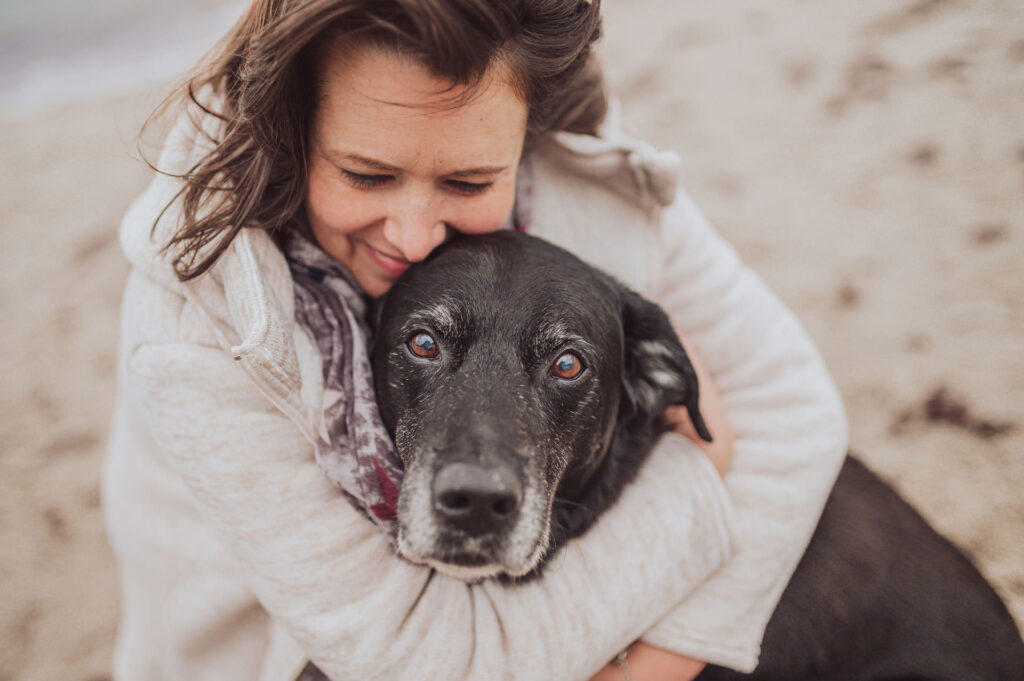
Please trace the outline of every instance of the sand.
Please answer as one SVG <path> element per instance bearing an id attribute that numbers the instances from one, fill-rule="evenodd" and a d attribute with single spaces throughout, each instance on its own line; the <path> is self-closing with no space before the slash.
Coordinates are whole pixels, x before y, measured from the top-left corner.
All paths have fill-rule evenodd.
<path id="1" fill-rule="evenodd" d="M 1024 9 L 1019 0 L 955 0 L 681 3 L 677 0 L 608 2 L 605 62 L 631 129 L 682 155 L 686 188 L 726 237 L 801 318 L 829 363 L 849 410 L 853 449 L 971 555 L 1024 624 L 1024 222 Z M 107 676 L 119 606 L 113 558 L 103 533 L 98 484 L 112 396 L 120 292 L 127 270 L 115 238 L 120 217 L 149 174 L 130 154 L 136 128 L 161 91 L 157 83 L 126 96 L 83 101 L 0 118 L 0 300 L 6 321 L 0 331 L 0 615 L 0 681 L 99 680 Z"/>

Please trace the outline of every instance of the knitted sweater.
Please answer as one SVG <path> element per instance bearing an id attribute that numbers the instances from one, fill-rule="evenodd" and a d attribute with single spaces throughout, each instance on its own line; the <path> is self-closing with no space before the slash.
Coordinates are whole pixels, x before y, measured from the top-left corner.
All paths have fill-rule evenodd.
<path id="1" fill-rule="evenodd" d="M 123 305 L 117 398 L 103 485 L 106 520 L 122 577 L 122 615 L 114 667 L 117 680 L 291 681 L 308 658 L 334 680 L 585 679 L 635 638 L 687 655 L 746 671 L 755 667 L 765 625 L 813 530 L 846 449 L 846 423 L 837 391 L 811 342 L 789 312 L 738 259 L 676 186 L 678 158 L 621 136 L 610 126 L 600 138 L 559 133 L 531 148 L 530 232 L 560 244 L 661 304 L 712 373 L 735 433 L 734 461 L 724 483 L 696 445 L 675 433 L 664 436 L 634 483 L 592 529 L 553 557 L 542 579 L 511 587 L 492 580 L 469 585 L 395 558 L 385 537 L 327 481 L 313 459 L 314 427 L 322 389 L 319 352 L 294 322 L 293 289 L 285 259 L 265 232 L 244 229 L 208 274 L 186 283 L 177 280 L 162 249 L 181 216 L 173 206 L 150 233 L 155 218 L 180 187 L 175 179 L 159 176 L 129 210 L 121 227 L 121 244 L 132 266 Z M 184 123 L 169 136 L 159 167 L 171 170 L 188 167 L 198 151 Z"/>

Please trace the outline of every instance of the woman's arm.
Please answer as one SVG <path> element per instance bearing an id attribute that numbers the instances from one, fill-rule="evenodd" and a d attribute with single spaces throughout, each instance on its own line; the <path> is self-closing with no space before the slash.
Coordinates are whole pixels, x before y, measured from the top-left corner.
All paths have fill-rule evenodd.
<path id="1" fill-rule="evenodd" d="M 662 214 L 662 270 L 659 289 L 653 295 L 679 329 L 685 329 L 687 342 L 705 362 L 725 408 L 735 437 L 733 459 L 725 480 L 737 512 L 738 550 L 729 562 L 642 637 L 649 644 L 748 672 L 756 666 L 763 631 L 810 538 L 847 450 L 848 431 L 841 399 L 815 347 L 793 316 L 752 272 L 742 265 L 732 248 L 718 236 L 684 194 Z"/>
<path id="2" fill-rule="evenodd" d="M 248 587 L 329 677 L 371 679 L 584 679 L 654 623 L 664 599 L 680 600 L 724 561 L 729 550 L 729 506 L 722 482 L 701 451 L 680 436 L 667 436 L 617 505 L 584 536 L 554 558 L 543 579 L 511 588 L 489 580 L 471 587 L 395 558 L 380 532 L 356 512 L 326 480 L 313 460 L 310 445 L 294 425 L 255 389 L 244 373 L 224 350 L 200 342 L 144 342 L 129 342 L 124 402 L 131 418 L 147 429 L 192 491 L 198 509 L 249 573 Z M 154 304 L 150 300 L 126 300 L 126 307 Z M 164 315 L 161 321 L 171 324 L 183 315 Z M 175 337 L 163 330 L 155 338 Z"/>
<path id="3" fill-rule="evenodd" d="M 635 645 L 628 658 L 633 679 L 693 679 L 708 660 L 746 672 L 756 667 L 763 630 L 811 535 L 847 449 L 847 427 L 840 398 L 814 346 L 794 318 L 714 231 L 684 194 L 663 213 L 660 286 L 654 295 L 678 329 L 686 329 L 686 346 L 700 377 L 704 415 L 712 424 L 716 442 L 702 446 L 726 480 L 736 507 L 740 537 L 738 550 L 728 563 L 643 636 L 645 643 Z M 697 441 L 685 412 L 674 414 L 679 431 Z M 609 665 L 593 681 L 622 679 L 621 670 Z"/>
<path id="4" fill-rule="evenodd" d="M 709 443 L 699 438 L 685 407 L 673 407 L 666 412 L 666 419 L 675 431 L 685 436 L 703 450 L 720 475 L 725 476 L 731 463 L 733 452 L 734 435 L 718 391 L 704 363 L 681 333 L 676 330 L 697 374 L 700 388 L 700 411 L 713 437 L 713 441 Z M 623 664 L 627 666 L 632 681 L 691 681 L 707 666 L 705 661 L 667 651 L 639 641 L 632 645 L 623 661 L 609 663 L 589 681 L 624 681 Z"/>
<path id="5" fill-rule="evenodd" d="M 671 408 L 665 416 L 673 429 L 690 439 L 705 452 L 719 473 L 725 476 L 733 460 L 734 434 L 719 393 L 703 361 L 681 332 L 677 332 L 684 345 L 697 373 L 701 390 L 701 411 L 714 437 L 713 442 L 707 443 L 699 438 L 684 408 Z M 639 641 L 631 647 L 625 662 L 629 671 L 629 678 L 635 681 L 691 681 L 707 666 L 705 661 L 674 653 Z M 621 664 L 609 663 L 589 681 L 621 681 L 625 678 Z"/>

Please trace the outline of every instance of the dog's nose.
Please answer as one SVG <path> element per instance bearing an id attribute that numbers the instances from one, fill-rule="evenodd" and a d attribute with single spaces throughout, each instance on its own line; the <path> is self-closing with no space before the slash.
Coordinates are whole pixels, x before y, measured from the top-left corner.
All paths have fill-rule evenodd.
<path id="1" fill-rule="evenodd" d="M 523 495 L 521 482 L 513 470 L 505 466 L 486 467 L 467 463 L 452 463 L 446 465 L 435 474 L 432 491 L 435 509 L 448 523 L 474 537 L 500 530 L 516 517 Z"/>

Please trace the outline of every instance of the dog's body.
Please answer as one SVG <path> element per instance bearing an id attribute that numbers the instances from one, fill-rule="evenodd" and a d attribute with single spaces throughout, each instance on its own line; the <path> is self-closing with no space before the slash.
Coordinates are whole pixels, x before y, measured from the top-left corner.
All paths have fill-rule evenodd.
<path id="1" fill-rule="evenodd" d="M 450 242 L 404 275 L 381 304 L 374 350 L 374 370 L 379 403 L 406 469 L 399 500 L 400 550 L 410 559 L 469 580 L 498 575 L 536 575 L 560 545 L 586 531 L 634 477 L 663 428 L 661 414 L 670 405 L 685 404 L 699 434 L 709 436 L 698 411 L 696 375 L 662 310 L 560 249 L 524 235 L 503 233 Z M 847 459 L 814 536 L 768 626 L 758 669 L 750 676 L 711 666 L 699 678 L 705 681 L 741 679 L 1011 681 L 1024 679 L 1024 644 L 1009 613 L 989 585 L 958 550 L 934 532 L 917 513 L 855 459 Z"/>
<path id="2" fill-rule="evenodd" d="M 847 458 L 809 545 L 766 628 L 758 669 L 750 675 L 710 666 L 698 677 L 699 681 L 777 680 L 864 681 L 870 680 L 969 681 L 1018 681 L 1024 678 L 1024 645 L 1011 615 L 992 588 L 959 550 L 929 527 L 922 517 L 857 459 Z"/>

